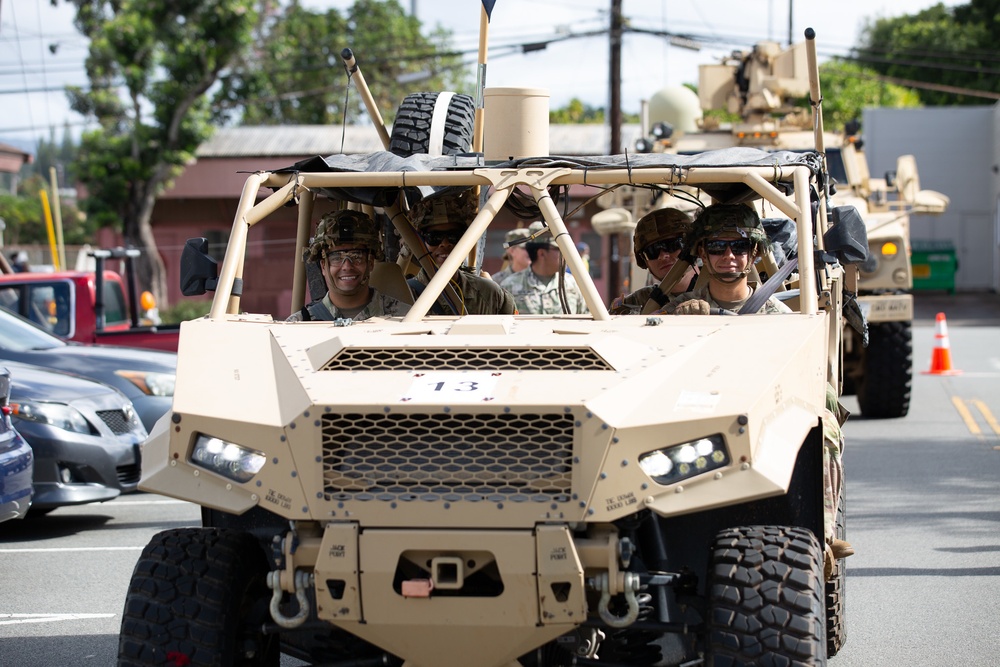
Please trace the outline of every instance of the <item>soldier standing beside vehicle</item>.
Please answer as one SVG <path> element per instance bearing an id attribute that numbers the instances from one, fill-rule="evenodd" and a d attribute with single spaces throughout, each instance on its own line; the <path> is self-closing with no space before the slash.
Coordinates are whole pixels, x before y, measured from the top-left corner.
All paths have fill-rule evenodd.
<path id="1" fill-rule="evenodd" d="M 588 312 L 586 304 L 573 276 L 561 270 L 561 254 L 555 241 L 550 236 L 538 237 L 544 233 L 545 226 L 540 222 L 535 222 L 530 225 L 528 230 L 532 240 L 525 244 L 530 261 L 529 267 L 506 278 L 501 286 L 512 294 L 520 314 L 560 314 L 564 312 L 560 296 L 560 288 L 564 291 L 567 308 L 570 314 L 580 314 Z"/>
<path id="2" fill-rule="evenodd" d="M 375 262 L 382 257 L 382 245 L 376 223 L 366 213 L 350 210 L 341 210 L 325 214 L 318 224 L 316 233 L 305 253 L 305 261 L 317 263 L 328 289 L 322 300 L 311 303 L 289 317 L 286 321 L 295 321 L 351 319 L 358 321 L 378 316 L 389 317 L 403 315 L 409 310 L 409 305 L 377 291 L 368 284 Z"/>
<path id="3" fill-rule="evenodd" d="M 504 239 L 507 246 L 504 255 L 504 265 L 502 269 L 492 276 L 492 280 L 499 285 L 507 277 L 525 269 L 530 265 L 530 260 L 524 244 L 516 242 L 528 237 L 528 231 L 524 228 L 517 228 L 507 232 Z"/>
<path id="4" fill-rule="evenodd" d="M 768 247 L 767 237 L 757 212 L 753 208 L 740 204 L 715 204 L 705 208 L 696 218 L 689 239 L 691 256 L 702 259 L 702 270 L 708 274 L 709 280 L 705 286 L 683 294 L 664 308 L 662 312 L 682 314 L 710 314 L 714 308 L 737 312 L 755 292 L 747 280 L 755 262 Z M 786 313 L 793 311 L 771 295 L 756 313 Z"/>
<path id="5" fill-rule="evenodd" d="M 475 216 L 474 202 L 472 198 L 462 195 L 455 197 L 443 198 L 432 201 L 423 200 L 414 205 L 411 215 L 412 224 L 427 247 L 427 252 L 437 267 L 442 266 L 464 233 L 469 220 Z M 439 315 L 454 314 L 458 315 L 481 314 L 514 314 L 515 306 L 512 296 L 490 279 L 460 268 L 449 280 L 461 303 L 452 307 L 443 293 L 429 313 Z M 419 296 L 430 282 L 430 276 L 422 267 L 418 274 L 407 281 L 415 296 Z"/>
<path id="6" fill-rule="evenodd" d="M 648 270 L 659 284 L 678 260 L 685 243 L 685 237 L 691 230 L 691 220 L 687 213 L 673 208 L 662 208 L 646 214 L 636 224 L 633 239 L 634 256 L 637 266 Z M 640 288 L 629 294 L 615 298 L 608 310 L 613 314 L 639 314 L 647 300 L 658 291 L 658 283 Z M 698 275 L 695 267 L 691 265 L 681 278 L 677 281 L 668 297 L 679 295 L 693 289 Z"/>

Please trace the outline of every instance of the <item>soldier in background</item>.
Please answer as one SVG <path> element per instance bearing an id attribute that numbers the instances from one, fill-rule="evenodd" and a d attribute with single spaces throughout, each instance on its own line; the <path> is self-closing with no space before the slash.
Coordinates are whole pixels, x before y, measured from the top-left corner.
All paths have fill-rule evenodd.
<path id="1" fill-rule="evenodd" d="M 520 314 L 561 314 L 565 312 L 560 298 L 560 288 L 564 293 L 567 311 L 572 314 L 580 314 L 588 312 L 583 296 L 573 276 L 561 270 L 562 256 L 553 238 L 543 231 L 545 228 L 542 222 L 534 222 L 528 227 L 529 234 L 533 239 L 525 244 L 530 260 L 530 267 L 515 273 L 504 280 L 501 286 L 512 294 Z"/>
<path id="2" fill-rule="evenodd" d="M 678 260 L 684 247 L 685 237 L 691 230 L 691 219 L 685 212 L 673 208 L 661 208 L 646 214 L 637 223 L 634 231 L 633 246 L 636 265 L 649 271 L 656 283 L 638 289 L 627 295 L 617 297 L 608 310 L 613 314 L 640 314 L 647 300 L 658 291 L 659 284 Z M 697 269 L 692 265 L 676 283 L 668 298 L 682 294 L 694 288 L 697 277 Z"/>
<path id="3" fill-rule="evenodd" d="M 411 222 L 425 244 L 428 253 L 437 267 L 442 266 L 464 233 L 469 222 L 476 214 L 473 198 L 464 193 L 458 196 L 437 198 L 418 202 L 411 211 Z M 464 267 L 460 267 L 450 279 L 450 283 L 458 297 L 460 303 L 451 305 L 443 293 L 429 313 L 441 315 L 496 314 L 514 314 L 515 308 L 513 297 L 491 279 L 476 275 Z M 418 274 L 407 281 L 415 296 L 419 296 L 430 282 L 430 276 L 422 267 Z"/>
<path id="4" fill-rule="evenodd" d="M 526 228 L 518 228 L 507 231 L 504 240 L 508 245 L 504 253 L 504 262 L 501 270 L 492 276 L 492 280 L 499 285 L 508 276 L 525 269 L 530 265 L 530 260 L 524 244 L 515 242 L 528 237 L 529 233 Z"/>
<path id="5" fill-rule="evenodd" d="M 369 285 L 370 275 L 376 261 L 382 258 L 382 245 L 376 224 L 367 214 L 358 211 L 342 210 L 325 214 L 319 222 L 316 233 L 305 253 L 305 261 L 317 263 L 328 289 L 322 300 L 311 303 L 289 317 L 286 321 L 296 321 L 349 319 L 359 321 L 378 316 L 389 317 L 403 315 L 409 310 L 409 305 L 377 291 Z"/>

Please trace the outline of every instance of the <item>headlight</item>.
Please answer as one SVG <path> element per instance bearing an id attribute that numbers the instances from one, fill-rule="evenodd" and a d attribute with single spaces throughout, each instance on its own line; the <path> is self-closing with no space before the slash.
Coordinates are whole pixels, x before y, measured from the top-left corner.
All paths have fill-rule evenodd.
<path id="1" fill-rule="evenodd" d="M 86 434 L 94 433 L 90 424 L 78 410 L 65 404 L 35 402 L 33 403 L 11 403 L 12 415 L 22 419 L 50 425 L 64 430 Z"/>
<path id="2" fill-rule="evenodd" d="M 146 395 L 170 397 L 174 395 L 175 374 L 165 373 L 122 370 L 117 370 L 115 374 L 128 380 L 134 384 Z"/>
<path id="3" fill-rule="evenodd" d="M 708 437 L 645 453 L 639 457 L 639 467 L 658 484 L 666 485 L 675 483 L 706 472 L 727 466 L 730 460 L 721 434 Z"/>
<path id="4" fill-rule="evenodd" d="M 191 462 L 196 465 L 238 482 L 243 483 L 248 481 L 261 470 L 266 460 L 265 454 L 211 436 L 201 435 L 197 439 L 191 455 Z"/>

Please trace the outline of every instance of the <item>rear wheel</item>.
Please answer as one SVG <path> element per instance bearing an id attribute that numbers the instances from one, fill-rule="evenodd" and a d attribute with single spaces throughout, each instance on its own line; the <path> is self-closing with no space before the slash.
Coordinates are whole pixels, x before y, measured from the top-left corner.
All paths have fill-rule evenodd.
<path id="1" fill-rule="evenodd" d="M 712 549 L 712 560 L 709 578 L 708 659 L 706 665 L 746 666 L 771 664 L 826 665 L 826 652 L 823 595 L 822 548 L 812 532 L 802 528 L 778 526 L 750 526 L 723 530 L 717 536 Z"/>
<path id="2" fill-rule="evenodd" d="M 398 109 L 391 133 L 389 151 L 404 158 L 415 154 L 428 154 L 434 156 L 458 154 L 471 151 L 475 116 L 475 107 L 473 99 L 467 95 L 447 92 L 435 93 L 424 92 L 407 95 Z"/>
<path id="3" fill-rule="evenodd" d="M 910 401 L 912 382 L 912 323 L 908 321 L 869 323 L 869 344 L 862 352 L 862 375 L 854 380 L 860 410 L 865 417 L 874 419 L 903 417 L 907 415 Z"/>
<path id="4" fill-rule="evenodd" d="M 142 553 L 135 567 L 126 598 L 119 643 L 118 667 L 161 667 L 165 665 L 264 667 L 278 667 L 280 658 L 279 635 L 265 635 L 260 629 L 268 618 L 269 593 L 265 582 L 269 565 L 256 540 L 248 534 L 228 530 L 187 528 L 161 532 L 153 537 Z"/>

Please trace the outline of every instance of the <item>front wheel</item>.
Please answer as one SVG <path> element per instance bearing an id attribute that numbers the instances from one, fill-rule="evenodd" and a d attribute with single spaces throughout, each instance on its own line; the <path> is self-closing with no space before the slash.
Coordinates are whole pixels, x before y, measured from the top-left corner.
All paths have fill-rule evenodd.
<path id="1" fill-rule="evenodd" d="M 824 586 L 822 566 L 823 550 L 812 532 L 802 528 L 778 526 L 746 526 L 723 530 L 717 536 L 711 552 L 711 568 L 709 578 L 709 609 L 706 665 L 748 666 L 755 665 L 826 665 Z"/>
<path id="2" fill-rule="evenodd" d="M 118 667 L 161 667 L 165 665 L 263 667 L 278 667 L 280 658 L 279 636 L 264 634 L 261 629 L 268 616 L 269 591 L 266 586 L 267 560 L 256 539 L 246 533 L 215 529 L 185 528 L 165 531 L 155 535 L 144 549 L 135 567 L 126 597 L 119 642 Z"/>

